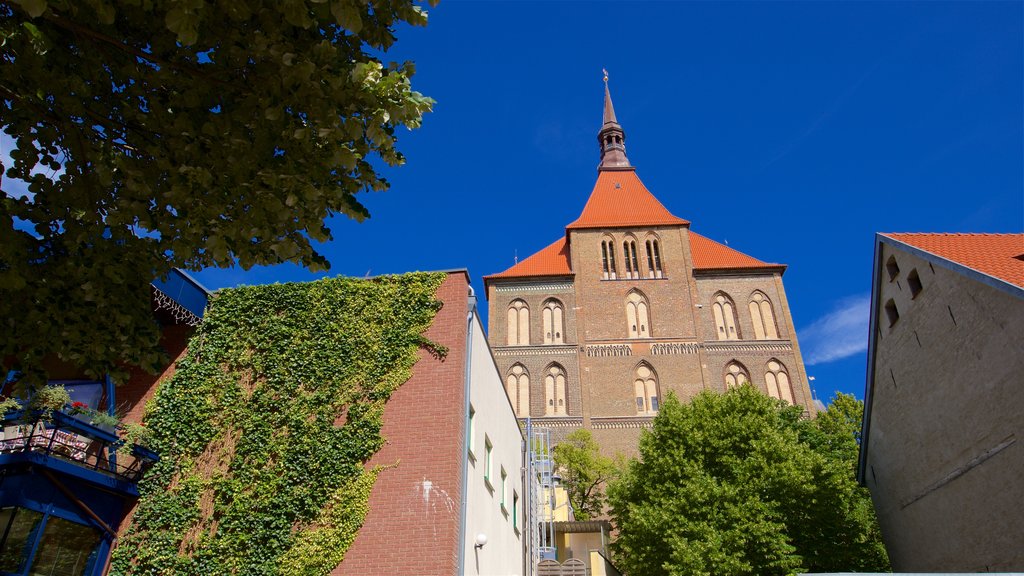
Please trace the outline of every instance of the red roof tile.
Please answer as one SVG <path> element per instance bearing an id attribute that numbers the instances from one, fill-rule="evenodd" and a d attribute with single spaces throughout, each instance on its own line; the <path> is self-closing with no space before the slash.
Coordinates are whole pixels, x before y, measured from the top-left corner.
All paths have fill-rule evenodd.
<path id="1" fill-rule="evenodd" d="M 601 170 L 597 182 L 579 218 L 567 226 L 567 229 L 600 228 L 665 225 L 686 225 L 688 222 L 671 214 L 646 188 L 633 170 Z"/>
<path id="2" fill-rule="evenodd" d="M 785 265 L 764 262 L 690 231 L 689 235 L 694 268 L 696 270 L 731 269 L 745 269 L 756 268 L 785 270 Z"/>
<path id="3" fill-rule="evenodd" d="M 500 278 L 547 276 L 564 276 L 572 274 L 569 262 L 569 251 L 566 238 L 562 237 L 553 243 L 510 268 L 500 273 L 484 277 L 485 281 Z"/>
<path id="4" fill-rule="evenodd" d="M 888 233 L 883 235 L 980 272 L 1000 279 L 1020 287 L 1024 287 L 1024 237 L 1024 233 L 1012 234 L 992 234 L 914 233 Z"/>

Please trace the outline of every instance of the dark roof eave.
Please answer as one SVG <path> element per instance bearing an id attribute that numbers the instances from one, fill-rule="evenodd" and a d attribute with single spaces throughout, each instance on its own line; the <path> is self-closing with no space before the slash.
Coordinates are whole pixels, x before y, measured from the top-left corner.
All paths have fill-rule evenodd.
<path id="1" fill-rule="evenodd" d="M 735 273 L 778 272 L 783 275 L 788 266 L 783 264 L 764 264 L 766 265 L 735 267 L 711 267 L 693 268 L 694 274 L 724 272 Z"/>
<path id="2" fill-rule="evenodd" d="M 547 274 L 529 274 L 510 276 L 503 276 L 500 274 L 485 276 L 483 278 L 485 289 L 493 282 L 499 282 L 507 280 L 514 281 L 526 279 L 542 279 L 561 278 L 574 279 L 575 273 L 569 273 Z"/>

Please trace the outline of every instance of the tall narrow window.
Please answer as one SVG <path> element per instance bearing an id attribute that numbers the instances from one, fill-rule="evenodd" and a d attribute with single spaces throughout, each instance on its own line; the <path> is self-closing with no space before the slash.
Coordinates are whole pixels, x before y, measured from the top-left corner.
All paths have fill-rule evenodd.
<path id="1" fill-rule="evenodd" d="M 795 403 L 789 378 L 786 369 L 779 361 L 773 359 L 767 363 L 765 376 L 768 394 L 774 398 L 779 398 L 791 404 Z"/>
<path id="2" fill-rule="evenodd" d="M 759 291 L 756 291 L 751 295 L 751 299 L 748 305 L 754 329 L 755 338 L 759 340 L 772 339 L 778 339 L 777 331 L 772 306 L 766 295 Z"/>
<path id="3" fill-rule="evenodd" d="M 637 258 L 636 240 L 630 239 L 623 242 L 624 253 L 626 272 L 628 278 L 640 278 L 641 274 L 638 257 Z"/>
<path id="4" fill-rule="evenodd" d="M 610 279 L 616 279 L 617 277 L 616 263 L 615 246 L 613 241 L 609 240 L 608 239 L 607 243 L 609 255 L 610 275 Z"/>
<path id="5" fill-rule="evenodd" d="M 646 247 L 648 268 L 648 277 L 653 279 L 654 275 L 654 264 L 652 243 L 649 239 L 646 243 Z"/>
<path id="6" fill-rule="evenodd" d="M 493 463 L 492 458 L 493 446 L 488 436 L 485 433 L 485 448 L 484 471 L 484 479 L 487 486 L 493 490 L 493 487 L 491 483 L 492 473 L 492 465 Z"/>
<path id="7" fill-rule="evenodd" d="M 519 513 L 519 496 L 516 490 L 512 490 L 512 524 L 518 534 L 519 529 L 518 525 Z"/>
<path id="8" fill-rule="evenodd" d="M 552 364 L 547 370 L 545 376 L 545 392 L 546 398 L 545 415 L 550 416 L 567 415 L 567 407 L 566 395 L 567 389 L 565 371 L 558 365 Z"/>
<path id="9" fill-rule="evenodd" d="M 658 412 L 659 404 L 659 397 L 657 376 L 652 367 L 646 363 L 642 363 L 635 369 L 634 386 L 634 393 L 636 404 L 637 415 L 652 415 Z"/>
<path id="10" fill-rule="evenodd" d="M 602 254 L 602 279 L 609 279 L 610 275 L 608 242 L 603 240 L 601 244 Z"/>
<path id="11" fill-rule="evenodd" d="M 530 416 L 530 382 L 529 373 L 523 365 L 517 363 L 510 368 L 506 378 L 506 390 L 510 401 L 515 410 L 517 418 L 526 418 Z"/>
<path id="12" fill-rule="evenodd" d="M 658 239 L 653 238 L 646 240 L 646 246 L 648 265 L 648 278 L 659 278 L 663 277 Z"/>
<path id="13" fill-rule="evenodd" d="M 625 262 L 625 270 L 627 278 L 633 278 L 633 268 L 630 256 L 629 241 L 623 241 L 623 247 Z"/>
<path id="14" fill-rule="evenodd" d="M 551 299 L 545 302 L 542 312 L 543 318 L 544 344 L 562 344 L 564 341 L 564 309 L 561 302 L 555 299 Z"/>
<path id="15" fill-rule="evenodd" d="M 469 454 L 475 458 L 474 451 L 475 444 L 474 440 L 475 434 L 475 410 L 472 405 L 470 405 L 468 419 L 468 432 L 467 445 Z"/>
<path id="16" fill-rule="evenodd" d="M 650 337 L 649 312 L 649 305 L 647 299 L 638 291 L 634 290 L 629 293 L 626 302 L 627 326 L 630 338 L 643 338 Z"/>
<path id="17" fill-rule="evenodd" d="M 745 367 L 741 364 L 735 361 L 731 361 L 727 366 L 725 372 L 725 381 L 726 389 L 730 389 L 744 384 L 750 381 L 749 375 Z"/>
<path id="18" fill-rule="evenodd" d="M 529 333 L 530 311 L 526 303 L 522 300 L 515 300 L 510 303 L 507 314 L 507 341 L 508 345 L 529 345 L 530 342 Z"/>
<path id="19" fill-rule="evenodd" d="M 715 297 L 712 305 L 712 309 L 716 327 L 717 340 L 735 340 L 739 339 L 739 335 L 736 324 L 735 309 L 731 299 L 726 294 L 719 292 Z"/>

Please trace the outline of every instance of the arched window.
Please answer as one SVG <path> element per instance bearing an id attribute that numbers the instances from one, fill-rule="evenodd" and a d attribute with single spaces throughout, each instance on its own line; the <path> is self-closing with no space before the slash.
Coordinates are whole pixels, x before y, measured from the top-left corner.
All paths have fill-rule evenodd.
<path id="1" fill-rule="evenodd" d="M 754 329 L 755 338 L 759 340 L 770 339 L 778 339 L 777 331 L 772 306 L 766 295 L 759 291 L 755 291 L 751 296 L 749 304 L 749 309 Z"/>
<path id="2" fill-rule="evenodd" d="M 562 303 L 555 299 L 551 299 L 545 302 L 542 310 L 544 339 L 544 344 L 562 344 L 564 341 L 564 311 Z"/>
<path id="3" fill-rule="evenodd" d="M 749 373 L 743 365 L 736 361 L 732 361 L 726 366 L 725 375 L 725 385 L 727 390 L 743 384 L 751 382 L 750 381 Z"/>
<path id="4" fill-rule="evenodd" d="M 567 404 L 566 395 L 567 391 L 565 371 L 562 367 L 556 364 L 552 364 L 546 369 L 545 376 L 545 415 L 550 416 L 567 415 Z"/>
<path id="5" fill-rule="evenodd" d="M 648 278 L 662 278 L 663 274 L 661 260 L 659 241 L 653 237 L 646 240 L 646 247 L 648 267 Z"/>
<path id="6" fill-rule="evenodd" d="M 602 259 L 602 279 L 616 279 L 615 246 L 613 239 L 610 237 L 606 237 L 601 241 Z"/>
<path id="7" fill-rule="evenodd" d="M 633 290 L 628 295 L 626 301 L 627 327 L 630 338 L 643 338 L 650 337 L 649 310 L 649 305 L 645 296 L 637 290 Z"/>
<path id="8" fill-rule="evenodd" d="M 652 415 L 657 413 L 659 406 L 658 380 L 656 374 L 650 365 L 645 362 L 640 364 L 636 367 L 634 379 L 634 394 L 636 402 L 637 415 Z"/>
<path id="9" fill-rule="evenodd" d="M 506 378 L 506 391 L 511 403 L 515 409 L 516 416 L 522 418 L 526 418 L 530 416 L 530 382 L 529 373 L 523 365 L 519 364 L 515 364 L 510 369 Z"/>
<path id="10" fill-rule="evenodd" d="M 625 267 L 627 278 L 639 278 L 640 274 L 639 261 L 637 256 L 636 241 L 632 237 L 623 242 L 623 246 L 625 261 Z"/>
<path id="11" fill-rule="evenodd" d="M 517 299 L 510 303 L 507 314 L 507 345 L 529 345 L 530 341 L 529 331 L 530 315 L 529 308 L 525 302 Z"/>
<path id="12" fill-rule="evenodd" d="M 768 394 L 774 398 L 780 398 L 792 404 L 795 404 L 792 389 L 786 368 L 777 359 L 772 359 L 767 363 L 765 376 Z"/>
<path id="13" fill-rule="evenodd" d="M 720 292 L 715 295 L 712 305 L 712 309 L 716 327 L 716 332 L 718 340 L 735 340 L 739 339 L 739 334 L 736 323 L 735 307 L 731 299 L 724 293 Z"/>

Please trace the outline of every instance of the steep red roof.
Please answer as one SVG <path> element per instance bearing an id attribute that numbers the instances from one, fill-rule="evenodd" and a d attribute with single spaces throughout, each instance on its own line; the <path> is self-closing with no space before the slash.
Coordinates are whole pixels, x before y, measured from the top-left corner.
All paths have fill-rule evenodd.
<path id="1" fill-rule="evenodd" d="M 518 277 L 551 276 L 563 276 L 572 274 L 569 262 L 569 251 L 566 238 L 562 237 L 553 243 L 510 268 L 500 273 L 484 277 L 485 281 L 492 279 Z"/>
<path id="2" fill-rule="evenodd" d="M 1024 233 L 1012 234 L 987 234 L 983 233 L 969 234 L 941 233 L 889 233 L 883 235 L 980 272 L 1024 288 Z"/>
<path id="3" fill-rule="evenodd" d="M 731 269 L 746 269 L 755 268 L 784 270 L 786 265 L 764 262 L 700 235 L 691 231 L 689 235 L 694 268 L 696 270 Z"/>
<path id="4" fill-rule="evenodd" d="M 601 170 L 597 182 L 579 218 L 567 226 L 567 230 L 576 229 L 668 225 L 684 225 L 688 222 L 671 214 L 646 188 L 633 170 Z"/>

